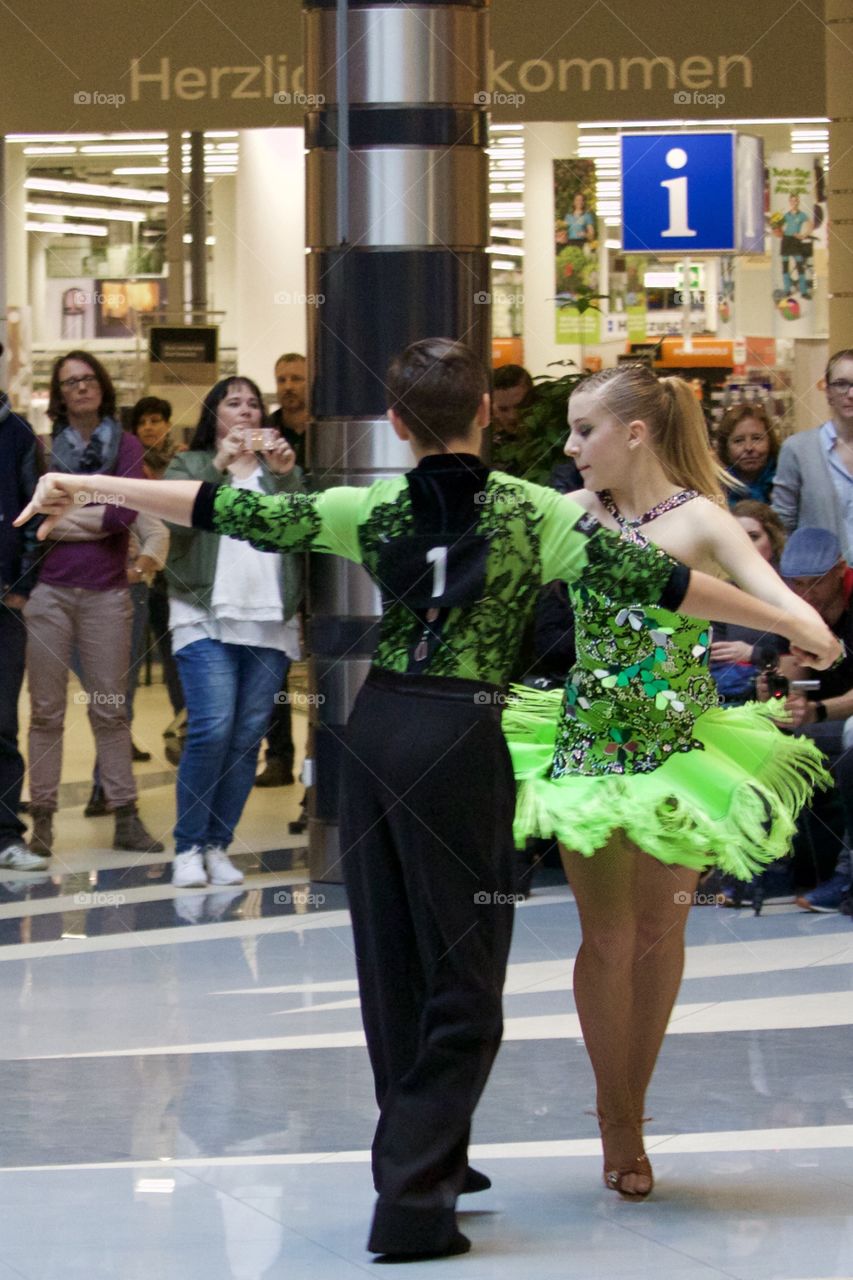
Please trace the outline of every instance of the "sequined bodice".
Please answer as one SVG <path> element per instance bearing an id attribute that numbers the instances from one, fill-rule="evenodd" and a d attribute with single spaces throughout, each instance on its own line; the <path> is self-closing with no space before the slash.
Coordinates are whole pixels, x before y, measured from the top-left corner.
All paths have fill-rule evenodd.
<path id="1" fill-rule="evenodd" d="M 716 689 L 707 669 L 711 635 L 708 622 L 610 599 L 588 590 L 580 582 L 571 588 L 575 618 L 578 659 L 567 683 L 552 772 L 555 778 L 567 773 L 604 774 L 648 772 L 657 768 L 675 752 L 703 749 L 692 733 L 695 718 L 719 702 Z M 635 521 L 625 521 L 606 492 L 599 497 L 615 517 L 626 540 L 647 543 L 640 526 L 696 496 L 695 491 L 681 491 Z"/>

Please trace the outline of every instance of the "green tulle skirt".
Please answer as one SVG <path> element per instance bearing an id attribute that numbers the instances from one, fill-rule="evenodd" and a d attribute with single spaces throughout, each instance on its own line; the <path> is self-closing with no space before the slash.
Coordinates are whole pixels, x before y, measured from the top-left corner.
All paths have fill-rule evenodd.
<path id="1" fill-rule="evenodd" d="M 555 837 L 566 847 L 591 857 L 619 829 L 644 851 L 666 863 L 701 869 L 712 864 L 740 879 L 749 879 L 766 865 L 789 851 L 798 812 L 809 800 L 816 785 L 832 786 L 823 755 L 810 739 L 783 734 L 771 721 L 767 704 L 710 709 L 695 720 L 694 736 L 705 748 L 675 753 L 653 772 L 598 775 L 573 774 L 549 778 L 563 694 L 560 689 L 545 693 L 516 686 L 502 720 L 518 784 L 515 835 L 519 845 L 529 836 Z"/>

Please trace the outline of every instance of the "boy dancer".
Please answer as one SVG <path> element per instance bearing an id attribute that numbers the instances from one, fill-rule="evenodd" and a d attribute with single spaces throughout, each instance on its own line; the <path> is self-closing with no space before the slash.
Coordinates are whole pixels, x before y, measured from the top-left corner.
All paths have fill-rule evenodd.
<path id="1" fill-rule="evenodd" d="M 341 843 L 354 932 L 364 1021 L 380 1113 L 373 1149 L 373 1173 L 378 1195 L 368 1249 L 401 1260 L 464 1253 L 471 1244 L 458 1230 L 455 1211 L 457 1195 L 490 1185 L 467 1165 L 470 1121 L 498 1048 L 502 1030 L 501 994 L 511 933 L 514 883 L 511 830 L 515 790 L 500 724 L 502 693 L 540 584 L 558 578 L 621 591 L 629 598 L 788 633 L 794 642 L 829 662 L 838 648 L 819 623 L 803 624 L 675 562 L 660 551 L 634 546 L 605 531 L 566 496 L 490 470 L 479 460 L 480 437 L 490 418 L 486 371 L 470 350 L 447 339 L 414 343 L 392 365 L 388 375 L 390 421 L 399 438 L 409 440 L 419 464 L 407 476 L 379 480 L 369 487 L 270 497 L 187 482 L 126 482 L 109 477 L 47 476 L 28 511 L 60 512 L 81 490 L 113 494 L 154 515 L 248 540 L 261 550 L 319 550 L 362 562 L 383 593 L 383 617 L 373 666 L 350 718 L 342 768 Z"/>

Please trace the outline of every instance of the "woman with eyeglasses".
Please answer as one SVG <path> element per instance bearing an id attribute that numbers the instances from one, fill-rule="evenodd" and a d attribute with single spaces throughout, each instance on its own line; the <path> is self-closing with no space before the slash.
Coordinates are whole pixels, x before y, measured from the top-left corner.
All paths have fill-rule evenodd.
<path id="1" fill-rule="evenodd" d="M 134 511 L 107 501 L 88 510 L 84 507 L 65 517 L 49 536 L 49 549 L 41 562 L 39 580 L 24 611 L 28 634 L 27 669 L 31 706 L 29 742 L 29 783 L 33 830 L 31 851 L 48 858 L 53 849 L 53 816 L 57 810 L 69 668 L 77 651 L 107 806 L 115 815 L 114 849 L 161 853 L 164 846 L 150 835 L 138 815 L 126 697 L 130 654 L 132 609 L 127 577 L 128 529 L 137 516 Z M 142 449 L 135 437 L 123 431 L 116 417 L 116 394 L 108 374 L 97 358 L 77 349 L 54 361 L 47 412 L 54 424 L 51 468 L 68 473 L 111 475 L 142 478 Z"/>
<path id="2" fill-rule="evenodd" d="M 853 349 L 844 349 L 833 354 L 828 361 L 823 383 L 831 416 L 819 427 L 793 435 L 783 443 L 779 456 L 771 503 L 789 533 L 802 526 L 828 529 L 837 536 L 848 563 L 853 557 Z"/>

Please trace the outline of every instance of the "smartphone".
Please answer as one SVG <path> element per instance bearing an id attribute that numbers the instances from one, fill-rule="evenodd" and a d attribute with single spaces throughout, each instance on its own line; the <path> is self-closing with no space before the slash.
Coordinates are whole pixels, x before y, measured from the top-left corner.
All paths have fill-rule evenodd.
<path id="1" fill-rule="evenodd" d="M 273 447 L 280 435 L 274 428 L 266 427 L 258 428 L 245 428 L 245 445 L 248 450 L 254 452 L 262 452 Z"/>

